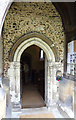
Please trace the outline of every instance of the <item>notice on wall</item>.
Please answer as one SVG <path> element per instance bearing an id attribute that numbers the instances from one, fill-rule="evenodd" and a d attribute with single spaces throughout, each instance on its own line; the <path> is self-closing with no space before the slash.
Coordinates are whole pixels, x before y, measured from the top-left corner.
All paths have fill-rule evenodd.
<path id="1" fill-rule="evenodd" d="M 68 43 L 68 53 L 72 53 L 74 48 L 72 47 L 74 47 L 73 43 L 74 45 L 74 41 L 72 41 Z"/>
<path id="2" fill-rule="evenodd" d="M 76 52 L 76 40 L 74 40 L 74 52 Z"/>
<path id="3" fill-rule="evenodd" d="M 67 50 L 68 48 L 67 59 L 67 73 L 72 74 L 70 75 L 74 75 L 76 70 L 75 65 L 76 67 L 76 40 L 70 42 L 69 41 L 68 46 Z"/>

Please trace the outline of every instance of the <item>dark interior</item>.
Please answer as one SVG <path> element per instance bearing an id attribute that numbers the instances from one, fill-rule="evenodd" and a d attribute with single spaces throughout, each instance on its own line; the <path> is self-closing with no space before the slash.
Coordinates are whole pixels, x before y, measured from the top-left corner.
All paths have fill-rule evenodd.
<path id="1" fill-rule="evenodd" d="M 21 57 L 21 73 L 20 71 L 21 75 L 21 98 L 22 100 L 22 96 L 24 92 L 24 88 L 27 86 L 32 85 L 34 87 L 36 87 L 39 93 L 42 97 L 44 100 L 45 96 L 45 56 L 43 52 L 43 57 L 44 55 L 43 59 L 40 59 L 40 51 L 41 49 L 37 46 L 33 45 L 29 47 L 23 52 L 23 53 Z"/>

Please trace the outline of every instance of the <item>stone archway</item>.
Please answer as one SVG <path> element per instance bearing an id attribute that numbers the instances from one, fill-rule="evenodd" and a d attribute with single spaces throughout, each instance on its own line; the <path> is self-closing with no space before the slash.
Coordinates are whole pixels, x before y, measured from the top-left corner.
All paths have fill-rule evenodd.
<path id="1" fill-rule="evenodd" d="M 24 41 L 20 44 L 16 50 L 14 55 L 13 60 L 10 64 L 10 67 L 8 71 L 10 82 L 10 97 L 11 97 L 10 101 L 13 108 L 13 109 L 20 108 L 21 110 L 20 94 L 20 60 L 21 56 L 25 49 L 32 45 L 36 45 L 42 49 L 43 49 L 46 55 L 45 64 L 45 102 L 47 107 L 50 107 L 51 105 L 55 105 L 58 99 L 58 94 L 57 90 L 58 84 L 56 80 L 56 73 L 59 68 L 61 71 L 62 67 L 61 69 L 61 63 L 57 62 L 55 62 L 55 56 L 49 45 L 44 41 L 42 39 L 35 37 L 31 37 L 33 38 L 30 38 Z"/>

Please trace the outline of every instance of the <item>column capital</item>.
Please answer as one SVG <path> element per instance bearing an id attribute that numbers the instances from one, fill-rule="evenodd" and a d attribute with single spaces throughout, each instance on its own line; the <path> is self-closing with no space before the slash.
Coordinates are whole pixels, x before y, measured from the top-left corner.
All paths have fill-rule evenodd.
<path id="1" fill-rule="evenodd" d="M 14 69 L 20 68 L 20 62 L 18 61 L 14 61 L 13 64 Z"/>
<path id="2" fill-rule="evenodd" d="M 50 67 L 59 68 L 63 66 L 63 63 L 59 62 L 54 62 L 53 60 L 53 62 L 50 60 L 47 61 L 47 62 Z"/>

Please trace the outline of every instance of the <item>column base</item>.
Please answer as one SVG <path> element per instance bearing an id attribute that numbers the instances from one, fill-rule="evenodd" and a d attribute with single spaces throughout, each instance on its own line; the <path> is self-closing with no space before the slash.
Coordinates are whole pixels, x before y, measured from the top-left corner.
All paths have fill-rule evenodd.
<path id="1" fill-rule="evenodd" d="M 51 103 L 46 105 L 49 110 L 52 108 L 57 107 L 57 104 L 55 103 Z"/>
<path id="2" fill-rule="evenodd" d="M 19 103 L 12 103 L 12 112 L 16 112 L 21 111 L 21 104 Z"/>

